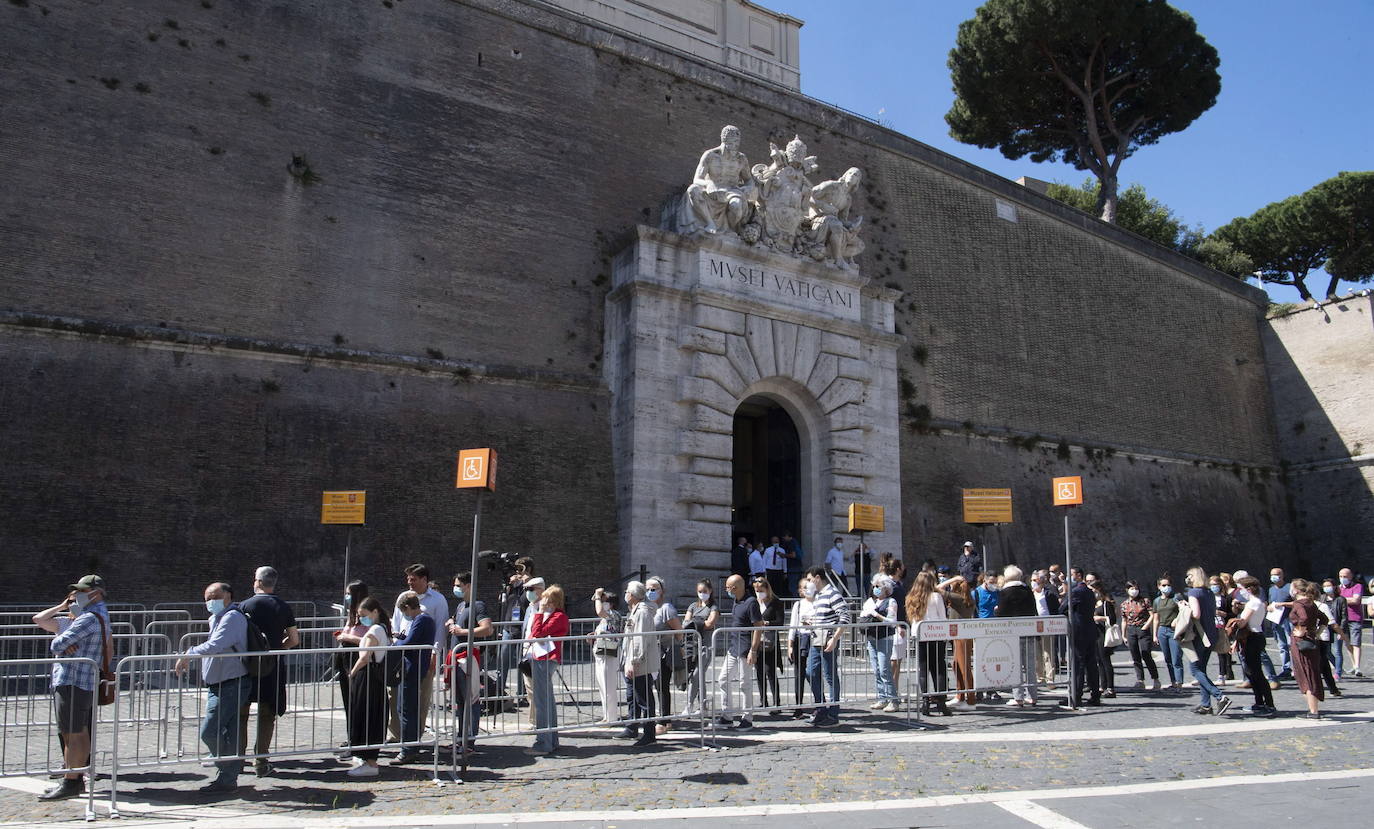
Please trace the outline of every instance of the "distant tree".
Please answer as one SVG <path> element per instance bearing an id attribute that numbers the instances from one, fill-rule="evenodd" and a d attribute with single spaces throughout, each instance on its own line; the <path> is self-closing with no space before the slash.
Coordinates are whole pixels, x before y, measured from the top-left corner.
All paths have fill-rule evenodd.
<path id="1" fill-rule="evenodd" d="M 1338 282 L 1342 280 L 1359 283 L 1369 282 L 1374 276 L 1374 172 L 1343 172 L 1319 184 L 1311 192 L 1315 203 L 1312 208 L 1316 218 L 1330 235 L 1331 248 L 1330 255 L 1324 267 L 1330 278 L 1326 296 L 1336 296 Z"/>
<path id="2" fill-rule="evenodd" d="M 1179 240 L 1184 228 L 1183 224 L 1166 205 L 1148 196 L 1143 186 L 1138 183 L 1134 183 L 1119 193 L 1116 220 L 1117 225 L 1147 238 L 1169 248 L 1179 249 Z M 1101 184 L 1090 177 L 1078 188 L 1059 183 L 1050 183 L 1047 193 L 1050 197 L 1088 213 L 1095 213 L 1100 202 Z"/>
<path id="3" fill-rule="evenodd" d="M 1180 237 L 1178 249 L 1184 254 L 1214 269 L 1234 277 L 1244 279 L 1253 274 L 1256 269 L 1253 259 L 1229 242 L 1206 234 L 1200 225 L 1194 228 L 1184 230 Z"/>
<path id="4" fill-rule="evenodd" d="M 1118 175 L 1123 161 L 1140 147 L 1155 143 L 1164 135 L 1184 129 L 1214 104 L 1220 89 L 1218 52 L 1199 34 L 1191 17 L 1160 0 L 988 0 L 960 29 L 948 62 L 956 98 L 945 119 L 955 140 L 986 148 L 999 148 L 1008 159 L 1030 156 L 1033 161 L 1061 160 L 1092 173 L 1101 184 L 1096 211 L 1104 221 L 1116 222 Z"/>
<path id="5" fill-rule="evenodd" d="M 1367 282 L 1374 276 L 1374 172 L 1340 173 L 1305 192 L 1265 206 L 1248 217 L 1238 218 L 1216 230 L 1212 238 L 1229 244 L 1252 260 L 1262 281 L 1293 286 L 1304 300 L 1312 300 L 1312 295 L 1304 282 L 1311 272 L 1324 267 L 1330 277 L 1326 295 L 1335 296 L 1340 281 Z"/>

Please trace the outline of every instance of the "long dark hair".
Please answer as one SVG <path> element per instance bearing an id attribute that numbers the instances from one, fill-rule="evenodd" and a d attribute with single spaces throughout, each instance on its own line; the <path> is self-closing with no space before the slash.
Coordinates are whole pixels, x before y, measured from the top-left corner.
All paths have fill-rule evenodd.
<path id="1" fill-rule="evenodd" d="M 347 585 L 346 592 L 350 599 L 347 609 L 348 616 L 347 626 L 351 627 L 358 624 L 358 609 L 362 601 L 369 596 L 369 587 L 364 581 L 354 580 Z"/>
<path id="2" fill-rule="evenodd" d="M 369 596 L 363 599 L 360 603 L 358 609 L 359 612 L 365 610 L 369 612 L 375 612 L 376 620 L 376 624 L 382 626 L 388 637 L 392 636 L 391 622 L 389 614 L 376 599 Z M 389 641 L 381 644 L 389 645 Z"/>

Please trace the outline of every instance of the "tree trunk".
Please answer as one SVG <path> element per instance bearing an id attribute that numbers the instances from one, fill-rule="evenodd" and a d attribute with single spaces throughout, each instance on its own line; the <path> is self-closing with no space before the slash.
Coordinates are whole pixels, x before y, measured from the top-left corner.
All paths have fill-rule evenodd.
<path id="1" fill-rule="evenodd" d="M 1331 298 L 1337 296 L 1337 289 L 1340 277 L 1333 275 L 1332 274 L 1328 288 L 1326 292 L 1326 297 Z"/>
<path id="2" fill-rule="evenodd" d="M 1099 178 L 1100 183 L 1097 206 L 1100 219 L 1111 224 L 1115 224 L 1118 204 L 1118 182 L 1115 175 L 1107 175 Z"/>
<path id="3" fill-rule="evenodd" d="M 1312 295 L 1305 285 L 1304 277 L 1298 276 L 1294 276 L 1292 284 L 1298 292 L 1302 300 L 1309 302 L 1313 299 Z"/>

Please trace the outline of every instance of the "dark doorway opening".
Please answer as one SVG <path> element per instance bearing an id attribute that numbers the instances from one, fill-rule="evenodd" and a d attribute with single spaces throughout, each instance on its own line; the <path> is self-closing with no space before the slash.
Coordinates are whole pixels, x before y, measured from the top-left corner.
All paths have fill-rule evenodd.
<path id="1" fill-rule="evenodd" d="M 738 408 L 734 417 L 732 518 L 735 536 L 766 544 L 771 536 L 790 531 L 797 534 L 802 526 L 800 475 L 800 440 L 795 424 L 785 410 L 770 399 L 756 396 L 747 399 Z"/>

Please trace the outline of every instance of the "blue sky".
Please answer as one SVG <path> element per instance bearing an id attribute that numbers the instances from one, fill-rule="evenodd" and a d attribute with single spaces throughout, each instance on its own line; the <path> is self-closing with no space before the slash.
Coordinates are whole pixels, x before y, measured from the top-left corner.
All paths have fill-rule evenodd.
<path id="1" fill-rule="evenodd" d="M 1374 95 L 1370 88 L 1374 0 L 1175 0 L 1172 5 L 1194 16 L 1200 32 L 1221 54 L 1222 90 L 1215 105 L 1184 131 L 1166 137 L 1123 162 L 1121 186 L 1138 182 L 1189 225 L 1202 224 L 1208 231 L 1268 204 L 1300 192 L 1342 170 L 1374 170 Z M 946 61 L 960 23 L 972 17 L 981 0 L 763 0 L 763 6 L 803 19 L 800 50 L 803 93 L 880 121 L 911 137 L 1013 180 L 1022 176 L 1080 184 L 1088 174 L 1066 165 L 1006 159 L 998 152 L 952 141 L 943 119 L 953 98 Z M 1274 301 L 1296 301 L 1297 292 L 1287 286 L 1265 285 Z M 1309 289 L 1318 294 L 1326 289 L 1325 275 L 1308 278 Z"/>

